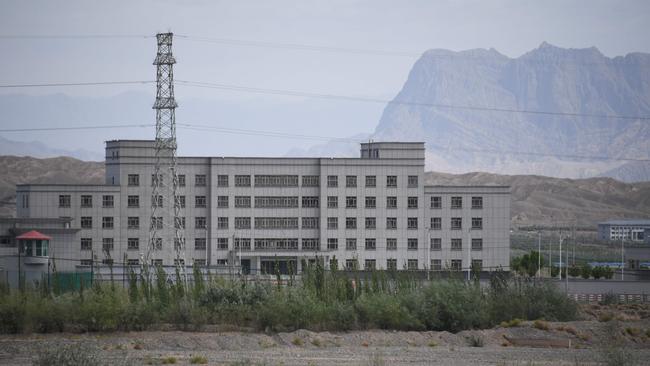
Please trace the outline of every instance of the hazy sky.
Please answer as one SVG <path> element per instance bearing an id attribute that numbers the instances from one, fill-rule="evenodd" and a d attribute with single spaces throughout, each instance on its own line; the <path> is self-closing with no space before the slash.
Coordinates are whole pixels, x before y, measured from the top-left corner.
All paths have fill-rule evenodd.
<path id="1" fill-rule="evenodd" d="M 546 41 L 557 46 L 579 48 L 596 46 L 608 57 L 637 51 L 650 52 L 650 1 L 386 1 L 380 0 L 358 1 L 160 1 L 22 1 L 0 1 L 0 35 L 33 35 L 153 34 L 170 30 L 180 35 L 364 49 L 400 51 L 418 54 L 430 48 L 461 50 L 473 48 L 493 48 L 511 57 L 517 57 Z M 178 61 L 175 78 L 265 88 L 286 89 L 325 93 L 391 98 L 399 91 L 417 57 L 386 56 L 241 46 L 199 42 L 177 38 L 173 47 Z M 151 63 L 155 53 L 155 41 L 151 39 L 52 39 L 0 39 L 1 68 L 0 84 L 129 80 L 152 80 L 156 73 Z M 272 113 L 247 120 L 244 127 L 251 128 L 333 136 L 344 136 L 373 131 L 384 106 L 326 101 L 318 102 L 331 117 L 321 115 L 317 123 L 310 123 L 309 110 L 314 102 L 295 98 L 195 88 L 178 85 L 176 91 L 178 101 L 197 99 L 230 103 L 252 109 L 259 103 L 291 107 L 301 111 L 288 122 L 285 116 Z M 129 91 L 140 91 L 153 94 L 153 85 L 142 86 L 11 89 L 0 89 L 0 94 L 17 93 L 36 95 L 60 93 L 76 96 L 103 97 Z M 280 154 L 292 146 L 308 146 L 311 142 L 274 139 L 258 147 L 257 155 Z M 245 156 L 247 147 L 228 146 L 225 153 Z M 214 151 L 192 147 L 187 153 L 217 155 Z M 232 112 L 223 125 L 242 126 Z M 3 134 L 7 139 L 26 139 L 30 136 Z M 345 115 L 355 115 L 354 121 L 346 120 Z M 0 125 L 10 124 L 0 116 Z"/>

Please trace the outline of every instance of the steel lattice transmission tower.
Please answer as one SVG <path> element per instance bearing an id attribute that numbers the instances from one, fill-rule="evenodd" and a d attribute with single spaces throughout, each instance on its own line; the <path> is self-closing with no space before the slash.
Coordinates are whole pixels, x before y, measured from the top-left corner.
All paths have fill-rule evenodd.
<path id="1" fill-rule="evenodd" d="M 157 75 L 157 83 L 156 98 L 153 108 L 156 112 L 155 163 L 153 179 L 152 202 L 149 249 L 145 260 L 148 266 L 153 251 L 160 250 L 161 236 L 159 231 L 162 225 L 158 222 L 158 218 L 162 217 L 165 222 L 165 216 L 169 219 L 169 210 L 165 211 L 173 202 L 173 215 L 174 245 L 176 257 L 176 264 L 185 282 L 185 241 L 180 211 L 181 207 L 180 197 L 178 193 L 177 150 L 175 111 L 177 104 L 174 97 L 173 66 L 176 62 L 172 53 L 172 45 L 173 33 L 160 33 L 156 35 L 158 48 L 156 57 L 153 63 L 156 67 Z M 171 181 L 171 191 L 163 178 L 167 168 L 169 172 L 168 176 Z"/>

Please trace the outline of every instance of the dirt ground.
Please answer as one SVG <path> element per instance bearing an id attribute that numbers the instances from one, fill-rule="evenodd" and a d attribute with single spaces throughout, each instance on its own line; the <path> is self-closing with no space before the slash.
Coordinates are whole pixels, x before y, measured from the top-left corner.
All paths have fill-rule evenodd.
<path id="1" fill-rule="evenodd" d="M 137 332 L 89 333 L 82 334 L 62 333 L 0 336 L 0 365 L 29 365 L 39 352 L 71 344 L 94 350 L 110 364 L 161 364 L 165 362 L 183 365 L 191 364 L 193 355 L 204 357 L 209 365 L 470 365 L 585 365 L 650 364 L 650 306 L 634 306 L 612 307 L 594 305 L 584 307 L 585 320 L 573 322 L 524 322 L 482 330 L 463 331 L 456 334 L 445 332 L 404 332 L 379 330 L 346 332 L 314 332 L 303 330 L 287 333 L 265 333 L 221 331 L 216 329 L 188 332 L 165 330 Z"/>

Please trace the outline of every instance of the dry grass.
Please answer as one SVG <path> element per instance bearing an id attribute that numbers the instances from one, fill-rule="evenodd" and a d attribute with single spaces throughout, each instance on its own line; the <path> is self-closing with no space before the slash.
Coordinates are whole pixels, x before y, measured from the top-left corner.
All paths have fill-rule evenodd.
<path id="1" fill-rule="evenodd" d="M 549 323 L 543 320 L 535 320 L 533 324 L 533 326 L 534 328 L 542 330 L 547 331 L 551 328 L 550 327 Z"/>
<path id="2" fill-rule="evenodd" d="M 195 355 L 190 358 L 190 363 L 193 364 L 207 364 L 208 362 L 207 358 L 204 356 L 199 355 Z"/>
<path id="3" fill-rule="evenodd" d="M 293 345 L 301 347 L 304 343 L 302 339 L 298 337 L 294 337 L 291 342 Z"/>

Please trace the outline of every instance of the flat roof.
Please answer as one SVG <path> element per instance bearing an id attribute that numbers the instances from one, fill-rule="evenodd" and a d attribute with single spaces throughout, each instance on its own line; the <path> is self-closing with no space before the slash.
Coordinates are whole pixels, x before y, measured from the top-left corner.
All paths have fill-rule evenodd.
<path id="1" fill-rule="evenodd" d="M 650 226 L 650 219 L 630 219 L 628 220 L 612 220 L 603 222 L 599 222 L 598 225 L 625 225 L 646 226 Z"/>

